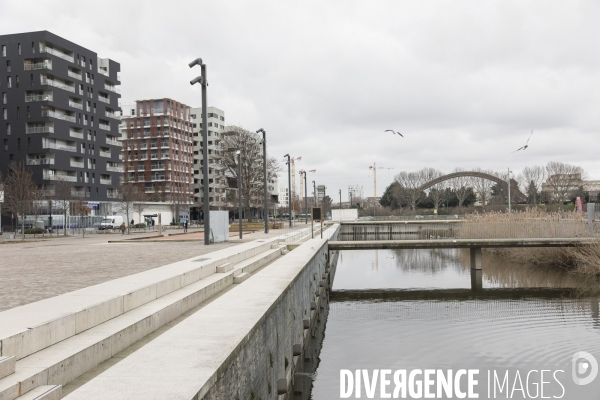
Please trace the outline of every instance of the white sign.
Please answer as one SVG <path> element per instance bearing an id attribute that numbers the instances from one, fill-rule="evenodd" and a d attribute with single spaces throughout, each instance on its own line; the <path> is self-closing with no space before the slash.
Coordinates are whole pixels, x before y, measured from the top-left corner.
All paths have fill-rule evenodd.
<path id="1" fill-rule="evenodd" d="M 4 202 L 4 191 L 0 191 L 0 203 L 3 202 Z"/>

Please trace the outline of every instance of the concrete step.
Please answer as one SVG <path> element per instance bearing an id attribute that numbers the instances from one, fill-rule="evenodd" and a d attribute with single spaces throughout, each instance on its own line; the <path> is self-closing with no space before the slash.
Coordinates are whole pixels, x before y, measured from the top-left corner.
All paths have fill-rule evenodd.
<path id="1" fill-rule="evenodd" d="M 18 400 L 60 400 L 62 397 L 62 385 L 43 385 L 45 386 L 40 386 L 30 391 L 22 396 L 18 397 Z"/>
<path id="2" fill-rule="evenodd" d="M 233 264 L 231 263 L 226 263 L 216 267 L 216 273 L 224 273 L 229 271 L 233 269 Z"/>
<path id="3" fill-rule="evenodd" d="M 7 356 L 3 357 L 0 357 L 0 379 L 12 374 L 15 372 L 15 368 L 16 358 L 13 356 Z"/>
<path id="4" fill-rule="evenodd" d="M 251 275 L 251 273 L 241 273 L 234 277 L 233 282 L 235 284 L 239 284 L 243 282 L 248 279 Z"/>
<path id="5" fill-rule="evenodd" d="M 0 400 L 14 400 L 21 394 L 43 385 L 63 385 L 70 382 L 152 332 L 234 283 L 234 272 L 248 275 L 237 280 L 241 282 L 249 277 L 251 272 L 281 255 L 280 249 L 268 250 L 235 265 L 231 263 L 233 270 L 223 274 L 212 274 L 152 301 L 146 303 L 93 327 L 43 349 L 16 362 L 15 373 L 0 380 Z"/>
<path id="6" fill-rule="evenodd" d="M 270 249 L 272 243 L 278 239 L 274 238 L 268 240 L 247 242 L 235 247 L 219 250 L 203 256 L 181 261 L 140 273 L 125 277 L 5 311 L 0 313 L 0 356 L 15 356 L 18 360 L 75 335 L 197 281 L 216 272 L 216 266 L 228 263 L 238 263 Z"/>

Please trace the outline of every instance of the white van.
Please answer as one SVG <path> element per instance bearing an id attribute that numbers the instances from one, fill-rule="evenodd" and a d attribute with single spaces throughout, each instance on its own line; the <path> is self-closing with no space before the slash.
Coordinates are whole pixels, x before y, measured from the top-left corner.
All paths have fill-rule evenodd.
<path id="1" fill-rule="evenodd" d="M 108 216 L 102 220 L 100 226 L 97 228 L 100 230 L 114 229 L 118 229 L 120 226 L 124 221 L 122 216 Z"/>

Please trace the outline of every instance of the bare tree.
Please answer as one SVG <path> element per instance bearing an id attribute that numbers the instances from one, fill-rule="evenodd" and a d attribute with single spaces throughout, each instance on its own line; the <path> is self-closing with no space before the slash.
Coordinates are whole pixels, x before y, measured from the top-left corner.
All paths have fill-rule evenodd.
<path id="1" fill-rule="evenodd" d="M 4 200 L 4 208 L 9 212 L 21 217 L 21 228 L 22 238 L 24 241 L 24 232 L 25 216 L 27 212 L 31 208 L 37 186 L 33 181 L 31 170 L 25 168 L 24 163 L 13 163 L 9 165 L 8 173 L 4 182 L 4 189 L 5 193 Z"/>
<path id="2" fill-rule="evenodd" d="M 581 167 L 559 162 L 550 161 L 545 168 L 547 178 L 544 185 L 544 190 L 548 191 L 552 199 L 557 202 L 561 203 L 568 200 L 571 193 L 577 191 L 580 186 L 582 186 L 582 181 L 585 177 L 585 171 Z"/>
<path id="3" fill-rule="evenodd" d="M 534 205 L 535 204 L 539 203 L 539 194 L 542 190 L 542 186 L 546 178 L 546 168 L 543 166 L 536 165 L 532 166 L 525 167 L 519 176 L 518 180 L 524 192 L 524 193 L 528 193 L 530 188 L 535 188 L 535 192 L 534 197 L 532 200 Z"/>
<path id="4" fill-rule="evenodd" d="M 450 187 L 454 192 L 459 202 L 458 206 L 462 207 L 465 201 L 469 194 L 469 189 L 473 186 L 471 181 L 471 177 L 465 176 L 460 176 L 450 180 Z M 462 168 L 455 168 L 452 172 L 461 172 L 466 170 Z"/>
<path id="5" fill-rule="evenodd" d="M 54 194 L 52 197 L 55 202 L 62 211 L 63 215 L 63 233 L 65 237 L 67 234 L 67 214 L 69 210 L 70 201 L 73 199 L 73 194 L 74 184 L 71 182 L 66 180 L 62 177 L 58 176 L 54 182 Z"/>
<path id="6" fill-rule="evenodd" d="M 237 126 L 229 126 L 222 135 L 222 140 L 220 144 L 221 149 L 215 155 L 216 165 L 221 165 L 224 169 L 225 176 L 235 178 L 236 182 L 238 178 L 237 156 L 234 150 L 241 150 L 241 179 L 244 210 L 249 221 L 251 218 L 250 209 L 263 206 L 263 190 L 264 186 L 263 169 L 262 138 L 260 135 Z M 271 157 L 267 157 L 267 182 L 274 180 L 281 169 L 276 159 Z"/>
<path id="7" fill-rule="evenodd" d="M 91 208 L 87 204 L 85 197 L 77 196 L 73 203 L 73 208 L 74 214 L 79 215 L 80 219 L 80 223 L 82 231 L 82 237 L 85 238 L 85 230 L 84 217 L 88 215 L 91 211 Z"/>
<path id="8" fill-rule="evenodd" d="M 140 192 L 137 185 L 130 183 L 124 183 L 119 186 L 118 191 L 118 198 L 116 206 L 116 209 L 126 215 L 127 225 L 129 227 L 130 215 L 132 215 L 134 211 L 134 204 L 139 201 L 140 197 Z M 128 235 L 129 233 L 129 228 L 128 229 Z"/>
<path id="9" fill-rule="evenodd" d="M 426 181 L 427 173 L 423 170 L 413 172 L 409 172 L 403 171 L 397 174 L 394 178 L 398 185 L 394 190 L 395 191 L 394 196 L 410 206 L 411 210 L 415 210 L 418 204 L 420 204 L 425 198 L 424 193 L 420 188 Z"/>
<path id="10" fill-rule="evenodd" d="M 492 188 L 496 182 L 483 178 L 473 177 L 471 181 L 475 192 L 477 195 L 481 203 L 484 210 L 491 196 Z M 485 170 L 478 168 L 473 171 L 485 173 L 496 176 L 496 172 L 489 170 Z"/>
<path id="11" fill-rule="evenodd" d="M 136 203 L 134 203 L 134 209 L 138 214 L 139 223 L 141 224 L 142 222 L 142 214 L 145 209 L 146 209 L 150 196 L 145 193 L 144 191 L 138 190 L 138 197 Z"/>

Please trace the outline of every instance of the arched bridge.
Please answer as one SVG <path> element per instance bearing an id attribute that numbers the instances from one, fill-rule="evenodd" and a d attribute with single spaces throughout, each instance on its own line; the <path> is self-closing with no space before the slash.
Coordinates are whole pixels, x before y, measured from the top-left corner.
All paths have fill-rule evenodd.
<path id="1" fill-rule="evenodd" d="M 472 177 L 481 178 L 493 181 L 501 185 L 507 186 L 506 181 L 493 175 L 487 173 L 475 171 L 460 171 L 441 176 L 430 181 L 422 185 L 418 190 L 422 191 L 427 189 L 441 182 L 455 178 L 462 177 Z"/>

